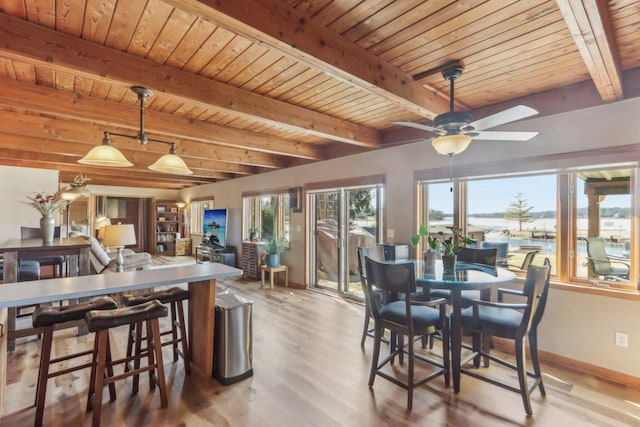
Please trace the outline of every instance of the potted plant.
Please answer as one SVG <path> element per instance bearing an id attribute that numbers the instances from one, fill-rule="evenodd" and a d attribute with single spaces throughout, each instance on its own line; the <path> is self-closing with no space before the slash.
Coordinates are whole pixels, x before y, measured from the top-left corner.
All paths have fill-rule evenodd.
<path id="1" fill-rule="evenodd" d="M 284 237 L 281 237 L 276 239 L 272 238 L 268 239 L 265 246 L 265 250 L 267 255 L 266 259 L 266 263 L 268 267 L 280 267 L 280 254 L 287 248 L 288 242 Z"/>
<path id="2" fill-rule="evenodd" d="M 455 265 L 459 248 L 476 242 L 475 240 L 467 237 L 462 234 L 463 229 L 456 227 L 448 227 L 452 233 L 452 237 L 442 242 L 443 248 L 443 253 L 442 258 L 444 271 L 455 271 Z"/>
<path id="3" fill-rule="evenodd" d="M 261 231 L 257 228 L 250 228 L 249 231 L 249 238 L 251 242 L 255 242 L 259 240 L 259 231 Z"/>
<path id="4" fill-rule="evenodd" d="M 425 265 L 425 270 L 431 270 L 434 268 L 437 254 L 437 250 L 440 245 L 440 240 L 436 237 L 430 235 L 427 227 L 422 224 L 420 224 L 417 234 L 411 235 L 410 240 L 413 247 L 416 247 L 422 238 L 426 238 L 426 243 L 425 250 L 423 254 Z"/>

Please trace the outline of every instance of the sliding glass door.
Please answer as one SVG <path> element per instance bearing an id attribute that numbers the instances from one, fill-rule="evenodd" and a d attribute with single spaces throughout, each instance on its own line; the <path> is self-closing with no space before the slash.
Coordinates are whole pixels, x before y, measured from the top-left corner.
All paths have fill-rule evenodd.
<path id="1" fill-rule="evenodd" d="M 312 210 L 311 227 L 311 282 L 312 286 L 337 293 L 342 296 L 347 296 L 359 299 L 364 298 L 358 273 L 357 246 L 370 247 L 381 241 L 381 215 L 382 185 L 333 189 L 325 191 L 309 192 Z"/>

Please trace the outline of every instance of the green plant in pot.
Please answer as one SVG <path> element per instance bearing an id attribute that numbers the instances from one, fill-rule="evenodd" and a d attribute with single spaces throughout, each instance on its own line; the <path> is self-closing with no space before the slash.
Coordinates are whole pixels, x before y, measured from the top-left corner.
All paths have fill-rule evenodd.
<path id="1" fill-rule="evenodd" d="M 288 245 L 288 241 L 283 237 L 281 237 L 276 239 L 272 238 L 268 239 L 265 246 L 265 251 L 267 255 L 266 259 L 266 263 L 268 267 L 280 267 L 280 254 L 286 249 Z"/>
<path id="2" fill-rule="evenodd" d="M 254 242 L 259 240 L 259 231 L 261 231 L 257 228 L 250 228 L 249 231 L 249 238 L 251 242 Z"/>
<path id="3" fill-rule="evenodd" d="M 462 234 L 463 229 L 456 227 L 448 227 L 452 233 L 452 237 L 442 242 L 443 248 L 443 253 L 442 258 L 444 271 L 454 271 L 457 255 L 460 248 L 470 244 L 476 243 L 475 240 L 467 237 Z"/>
<path id="4" fill-rule="evenodd" d="M 436 237 L 430 235 L 426 225 L 420 224 L 417 234 L 410 235 L 410 241 L 413 247 L 417 247 L 422 238 L 426 238 L 425 252 L 424 250 L 423 256 L 425 264 L 425 271 L 432 271 L 435 265 L 437 251 L 440 246 L 440 240 Z"/>

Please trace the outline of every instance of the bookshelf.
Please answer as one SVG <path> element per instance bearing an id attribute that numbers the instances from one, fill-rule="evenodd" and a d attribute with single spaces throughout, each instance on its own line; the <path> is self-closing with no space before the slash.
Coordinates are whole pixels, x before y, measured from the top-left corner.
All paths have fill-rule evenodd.
<path id="1" fill-rule="evenodd" d="M 154 217 L 153 232 L 155 245 L 153 249 L 155 254 L 174 256 L 176 255 L 176 246 L 177 240 L 182 233 L 181 210 L 177 205 L 175 201 L 155 201 L 154 206 L 153 219 Z"/>

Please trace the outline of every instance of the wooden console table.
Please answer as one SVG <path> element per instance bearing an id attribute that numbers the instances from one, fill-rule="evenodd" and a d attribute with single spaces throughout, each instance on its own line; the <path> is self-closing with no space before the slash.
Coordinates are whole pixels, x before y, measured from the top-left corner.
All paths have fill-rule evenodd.
<path id="1" fill-rule="evenodd" d="M 215 299 L 216 279 L 242 276 L 241 270 L 223 264 L 211 263 L 156 269 L 86 276 L 59 278 L 17 283 L 7 283 L 0 286 L 0 324 L 6 324 L 7 316 L 7 308 L 33 304 L 50 302 L 67 299 L 89 297 L 168 285 L 174 285 L 187 282 L 190 294 L 188 305 L 188 332 L 191 349 L 191 367 L 193 372 L 205 378 L 213 378 Z M 3 333 L 0 337 L 0 417 L 3 411 L 2 407 L 6 382 L 6 353 L 7 335 Z M 193 334 L 197 330 L 198 338 L 194 339 Z"/>

